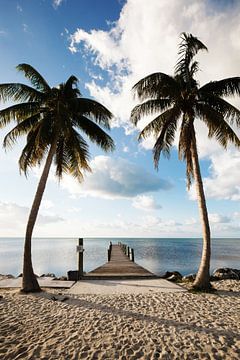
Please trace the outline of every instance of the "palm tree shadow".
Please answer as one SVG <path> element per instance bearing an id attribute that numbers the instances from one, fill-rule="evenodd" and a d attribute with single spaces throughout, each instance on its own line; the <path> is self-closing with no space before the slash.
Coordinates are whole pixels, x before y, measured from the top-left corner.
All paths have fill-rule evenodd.
<path id="1" fill-rule="evenodd" d="M 217 295 L 218 295 L 226 297 L 240 297 L 240 291 L 224 290 L 217 290 Z"/>
<path id="2" fill-rule="evenodd" d="M 44 292 L 39 293 L 33 293 L 33 296 L 44 298 L 58 302 L 63 302 L 69 306 L 78 307 L 84 309 L 92 310 L 96 310 L 106 314 L 128 318 L 131 320 L 137 320 L 145 322 L 148 324 L 155 323 L 159 325 L 163 325 L 175 327 L 177 331 L 186 330 L 212 335 L 226 336 L 230 339 L 235 339 L 233 338 L 240 340 L 240 334 L 233 331 L 225 329 L 222 330 L 215 327 L 207 327 L 196 325 L 196 322 L 187 322 L 179 321 L 172 319 L 161 318 L 157 316 L 143 314 L 140 312 L 126 310 L 102 304 L 97 303 L 89 300 L 72 297 L 65 295 L 58 295 L 50 293 Z M 229 292 L 225 292 L 224 296 L 229 295 Z M 239 292 L 233 292 L 233 293 L 239 294 Z M 234 343 L 233 340 L 230 342 Z M 229 296 L 233 296 L 232 294 Z"/>

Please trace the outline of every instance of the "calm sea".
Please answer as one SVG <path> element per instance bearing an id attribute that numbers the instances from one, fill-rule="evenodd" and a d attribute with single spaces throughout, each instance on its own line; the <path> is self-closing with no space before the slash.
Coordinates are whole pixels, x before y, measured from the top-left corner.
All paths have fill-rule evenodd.
<path id="1" fill-rule="evenodd" d="M 135 249 L 135 261 L 144 267 L 156 274 L 161 274 L 168 270 L 169 271 L 177 270 L 184 275 L 196 272 L 198 268 L 200 260 L 202 247 L 202 239 L 190 238 L 185 239 L 181 238 L 122 238 L 88 238 L 84 240 L 84 271 L 89 271 L 101 265 L 107 261 L 107 249 L 110 241 L 116 243 L 120 241 Z M 35 238 L 32 243 L 33 261 L 34 270 L 36 274 L 40 275 L 44 273 L 53 273 L 57 276 L 66 275 L 67 270 L 77 270 L 77 259 L 76 246 L 79 240 L 71 238 Z M 232 238 L 212 239 L 212 250 L 211 271 L 220 267 L 225 267 L 240 268 L 240 239 Z M 23 238 L 0 238 L 0 274 L 8 274 L 17 275 L 22 272 L 22 264 Z"/>

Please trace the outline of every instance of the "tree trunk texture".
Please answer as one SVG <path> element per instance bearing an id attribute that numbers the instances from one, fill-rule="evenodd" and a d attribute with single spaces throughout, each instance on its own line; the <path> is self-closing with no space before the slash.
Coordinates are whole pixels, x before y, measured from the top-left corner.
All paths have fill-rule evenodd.
<path id="1" fill-rule="evenodd" d="M 193 140 L 191 146 L 191 150 L 193 165 L 193 170 L 196 187 L 196 191 L 201 222 L 202 223 L 203 237 L 203 244 L 202 255 L 200 265 L 197 274 L 196 278 L 193 285 L 194 288 L 200 290 L 207 290 L 211 289 L 210 278 L 210 274 L 209 272 L 210 268 L 211 246 L 211 239 L 207 208 L 206 203 L 203 186 L 199 163 L 196 142 L 195 134 L 194 132 Z"/>
<path id="2" fill-rule="evenodd" d="M 56 150 L 57 140 L 55 139 L 50 148 L 43 171 L 37 189 L 28 220 L 26 231 L 24 249 L 23 269 L 23 273 L 22 286 L 21 291 L 26 293 L 29 292 L 37 292 L 42 290 L 39 285 L 33 270 L 32 261 L 31 246 L 31 242 L 33 230 L 37 217 L 42 198 L 45 188 L 48 176 L 52 162 L 55 151 Z"/>

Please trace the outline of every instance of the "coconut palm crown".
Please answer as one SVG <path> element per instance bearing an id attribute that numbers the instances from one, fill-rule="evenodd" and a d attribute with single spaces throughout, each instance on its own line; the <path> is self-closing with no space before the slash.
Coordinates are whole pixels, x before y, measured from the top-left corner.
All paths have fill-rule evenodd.
<path id="1" fill-rule="evenodd" d="M 210 230 L 207 209 L 199 164 L 195 128 L 194 123 L 197 118 L 207 125 L 209 138 L 215 138 L 225 149 L 230 142 L 239 147 L 240 141 L 231 125 L 240 125 L 240 111 L 224 98 L 240 94 L 240 77 L 233 77 L 207 83 L 201 87 L 195 77 L 199 67 L 198 62 L 194 59 L 196 54 L 201 50 L 207 51 L 206 46 L 197 38 L 190 34 L 182 33 L 179 49 L 179 56 L 173 76 L 158 72 L 145 77 L 135 84 L 133 88 L 134 95 L 138 98 L 141 103 L 133 108 L 131 115 L 131 120 L 135 126 L 142 117 L 157 114 L 157 116 L 145 126 L 139 135 L 139 141 L 153 134 L 156 140 L 153 149 L 154 166 L 158 168 L 161 153 L 168 157 L 179 128 L 180 132 L 178 146 L 179 159 L 186 161 L 187 188 L 189 189 L 193 179 L 195 183 L 203 232 L 203 247 L 201 263 L 193 286 L 200 290 L 207 290 L 211 288 L 209 271 L 211 250 L 210 243 Z"/>
<path id="2" fill-rule="evenodd" d="M 96 101 L 82 97 L 77 85 L 77 78 L 71 75 L 66 82 L 56 87 L 50 87 L 44 78 L 31 66 L 27 64 L 20 64 L 16 68 L 22 72 L 30 82 L 32 86 L 19 83 L 0 84 L 0 101 L 13 101 L 18 103 L 0 111 L 0 127 L 4 127 L 13 121 L 17 124 L 6 136 L 4 140 L 4 147 L 10 147 L 22 136 L 26 136 L 26 144 L 22 151 L 19 161 L 20 170 L 27 174 L 29 169 L 44 162 L 44 167 L 30 213 L 26 231 L 24 250 L 23 278 L 22 291 L 27 292 L 40 290 L 39 286 L 33 271 L 31 256 L 31 242 L 32 234 L 51 165 L 53 161 L 56 167 L 56 175 L 60 180 L 64 172 L 70 174 L 79 180 L 83 180 L 84 171 L 90 171 L 89 161 L 90 157 L 88 144 L 82 134 L 106 151 L 114 150 L 114 143 L 111 137 L 101 128 L 110 129 L 111 112 L 105 107 Z"/>

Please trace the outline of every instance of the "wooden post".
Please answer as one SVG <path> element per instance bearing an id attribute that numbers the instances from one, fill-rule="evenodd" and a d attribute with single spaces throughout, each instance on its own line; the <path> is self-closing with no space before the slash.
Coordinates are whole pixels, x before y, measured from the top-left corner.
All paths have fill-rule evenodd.
<path id="1" fill-rule="evenodd" d="M 127 246 L 127 255 L 130 259 L 130 248 L 131 247 Z"/>
<path id="2" fill-rule="evenodd" d="M 112 243 L 110 240 L 110 244 L 108 250 L 108 261 L 110 261 L 111 257 L 112 247 Z"/>
<path id="3" fill-rule="evenodd" d="M 79 245 L 78 252 L 79 256 L 78 257 L 78 280 L 80 280 L 82 278 L 83 274 L 83 250 L 84 252 L 83 247 L 83 238 L 79 238 L 79 240 L 78 247 Z"/>
<path id="4" fill-rule="evenodd" d="M 134 249 L 132 247 L 131 252 L 131 259 L 134 263 Z"/>

